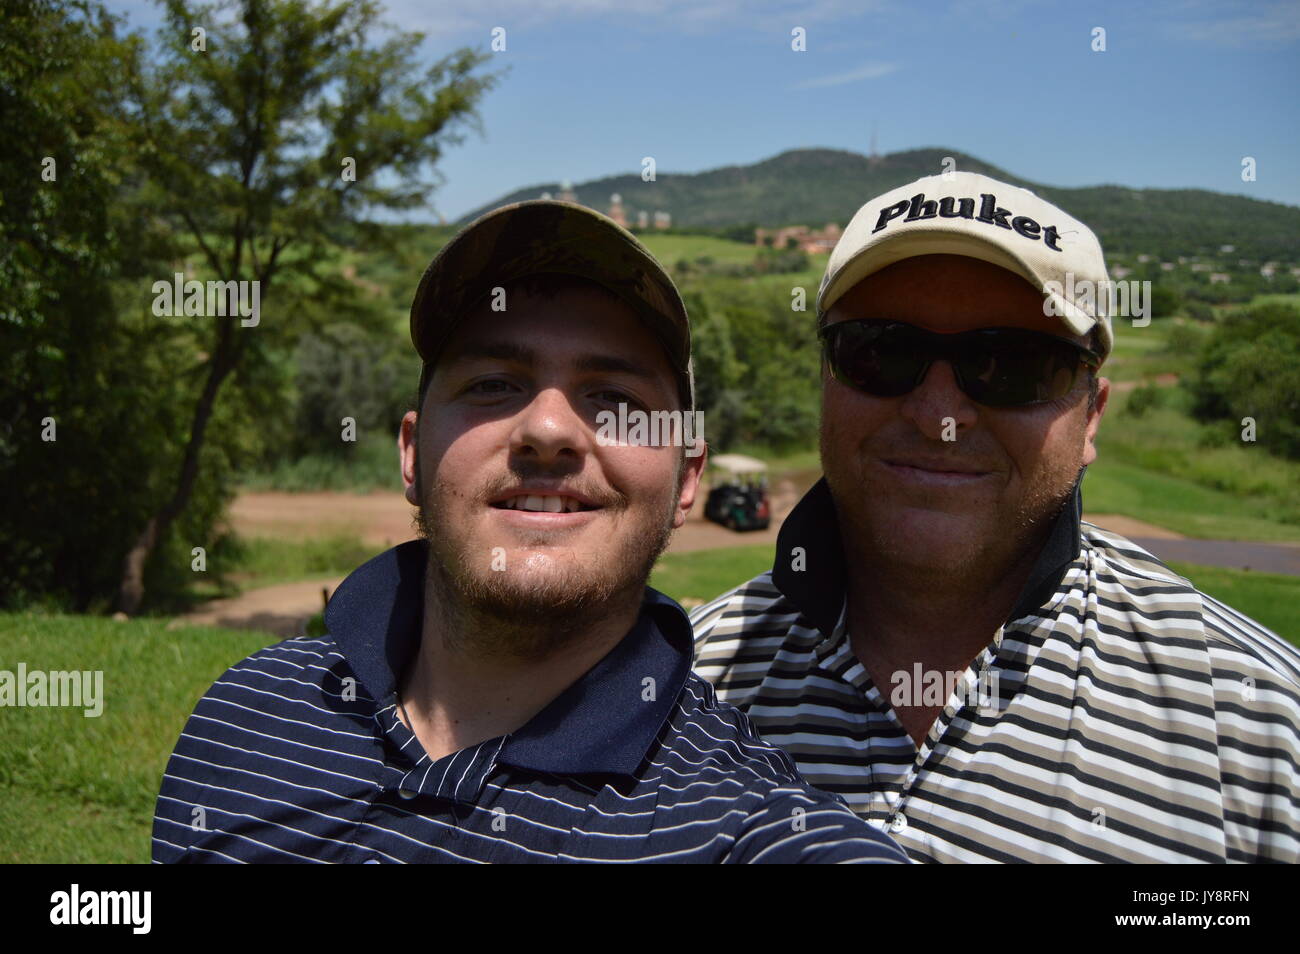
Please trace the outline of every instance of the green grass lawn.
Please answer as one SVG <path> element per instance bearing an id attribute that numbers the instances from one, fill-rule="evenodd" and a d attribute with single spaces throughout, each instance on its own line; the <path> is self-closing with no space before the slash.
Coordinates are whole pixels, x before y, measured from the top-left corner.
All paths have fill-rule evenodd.
<path id="1" fill-rule="evenodd" d="M 700 235 L 684 235 L 656 234 L 651 232 L 642 234 L 639 239 L 665 267 L 671 269 L 679 259 L 683 258 L 693 263 L 697 258 L 707 256 L 717 263 L 738 264 L 751 264 L 758 252 L 758 248 L 751 243 L 741 243 L 722 238 Z"/>
<path id="2" fill-rule="evenodd" d="M 1088 470 L 1083 487 L 1084 508 L 1089 512 L 1123 514 L 1193 537 L 1272 542 L 1300 542 L 1300 526 L 1293 523 L 1280 523 L 1269 501 L 1213 489 L 1183 478 L 1162 474 L 1103 456 Z"/>
<path id="3" fill-rule="evenodd" d="M 698 605 L 771 568 L 774 550 L 770 543 L 676 554 L 668 554 L 660 558 L 649 584 L 686 605 Z"/>
<path id="4" fill-rule="evenodd" d="M 1300 577 L 1203 566 L 1171 561 L 1170 567 L 1194 583 L 1198 588 L 1269 628 L 1296 646 L 1300 646 Z"/>
<path id="5" fill-rule="evenodd" d="M 296 540 L 273 537 L 233 538 L 227 554 L 219 554 L 228 568 L 227 578 L 237 585 L 237 591 L 269 586 L 329 575 L 345 575 L 383 551 L 386 547 L 365 545 L 357 536 L 337 535 Z"/>
<path id="6" fill-rule="evenodd" d="M 0 613 L 0 669 L 15 670 L 20 661 L 30 670 L 101 670 L 104 674 L 104 708 L 99 718 L 86 718 L 80 709 L 0 707 L 0 863 L 143 863 L 149 860 L 154 803 L 168 756 L 197 699 L 224 670 L 248 654 L 277 640 L 272 635 L 192 627 L 167 630 L 165 619 L 116 622 L 101 617 Z M 1174 568 L 1203 589 L 1300 644 L 1300 578 L 1175 564 Z M 705 601 L 771 567 L 772 547 L 766 544 L 664 556 L 651 583 L 678 600 Z"/>
<path id="7" fill-rule="evenodd" d="M 277 638 L 266 634 L 198 628 L 166 629 L 166 621 L 146 620 L 119 623 L 102 617 L 0 613 L 0 669 L 14 671 L 21 661 L 31 670 L 99 670 L 103 672 L 103 712 L 88 719 L 81 709 L 0 707 L 0 863 L 95 863 L 148 862 L 154 804 L 168 756 L 197 699 L 227 667 Z"/>

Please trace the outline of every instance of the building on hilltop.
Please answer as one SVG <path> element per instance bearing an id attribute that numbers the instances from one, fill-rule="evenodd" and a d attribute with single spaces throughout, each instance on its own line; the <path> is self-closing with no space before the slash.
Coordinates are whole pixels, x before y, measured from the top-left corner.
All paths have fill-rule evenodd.
<path id="1" fill-rule="evenodd" d="M 608 216 L 619 225 L 624 228 L 628 228 L 628 220 L 623 206 L 621 197 L 619 193 L 613 193 L 611 196 Z"/>
<path id="2" fill-rule="evenodd" d="M 771 247 L 779 250 L 787 248 L 793 243 L 795 247 L 809 253 L 830 253 L 843 233 L 838 224 L 831 222 L 818 231 L 803 225 L 772 229 L 759 228 L 755 230 L 755 245 L 759 247 Z"/>
<path id="3" fill-rule="evenodd" d="M 652 213 L 648 210 L 637 210 L 633 213 L 625 206 L 619 193 L 613 193 L 610 197 L 609 207 L 605 214 L 621 227 L 630 229 L 634 214 L 636 227 L 643 230 L 649 228 L 653 217 L 653 226 L 657 229 L 671 229 L 672 219 L 671 213 L 665 210 L 656 210 Z M 565 179 L 561 184 L 559 193 L 553 197 L 558 200 L 586 205 L 576 195 L 569 180 Z M 543 199 L 553 199 L 552 192 L 545 191 L 539 197 Z"/>

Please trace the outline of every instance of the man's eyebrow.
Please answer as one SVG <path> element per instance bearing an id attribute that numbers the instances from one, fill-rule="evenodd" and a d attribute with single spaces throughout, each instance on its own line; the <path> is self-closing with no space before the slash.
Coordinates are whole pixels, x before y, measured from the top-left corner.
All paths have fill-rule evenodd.
<path id="1" fill-rule="evenodd" d="M 630 361 L 616 356 L 594 353 L 580 356 L 575 363 L 577 369 L 584 372 L 605 373 L 622 373 L 648 379 L 657 377 L 650 368 L 641 362 Z"/>
<path id="2" fill-rule="evenodd" d="M 539 353 L 534 349 L 509 341 L 490 341 L 470 344 L 459 350 L 452 359 L 453 363 L 481 359 L 491 359 L 526 365 L 537 363 Z M 580 355 L 573 364 L 580 371 L 590 373 L 621 373 L 652 380 L 657 376 L 646 364 L 613 355 L 593 352 Z"/>
<path id="3" fill-rule="evenodd" d="M 452 357 L 452 362 L 480 359 L 494 359 L 523 364 L 530 364 L 535 362 L 537 354 L 534 350 L 520 344 L 503 340 L 469 344 L 458 350 Z"/>

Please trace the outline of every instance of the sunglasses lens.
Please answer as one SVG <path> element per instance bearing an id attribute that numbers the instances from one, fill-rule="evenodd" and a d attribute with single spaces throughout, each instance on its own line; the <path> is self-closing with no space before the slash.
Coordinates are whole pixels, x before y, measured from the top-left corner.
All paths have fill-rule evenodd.
<path id="1" fill-rule="evenodd" d="M 837 323 L 826 329 L 826 357 L 837 380 L 877 397 L 895 397 L 908 393 L 920 383 L 922 371 L 935 360 L 951 360 L 959 387 L 974 401 L 992 407 L 1008 407 L 1052 401 L 1068 395 L 1077 380 L 1082 361 L 1082 352 L 1070 343 L 1049 335 L 1026 330 L 1001 328 L 951 335 L 938 335 L 907 324 L 866 320 Z"/>
<path id="2" fill-rule="evenodd" d="M 924 356 L 909 337 L 905 326 L 848 322 L 831 326 L 828 342 L 827 357 L 836 378 L 864 392 L 881 397 L 891 397 L 906 394 L 915 387 Z"/>
<path id="3" fill-rule="evenodd" d="M 1002 407 L 1032 404 L 1058 399 L 1069 393 L 1077 379 L 1080 362 L 1079 352 L 1065 343 L 1056 343 L 1050 337 L 1028 333 L 1021 335 L 1011 330 L 990 332 L 956 361 L 959 384 L 972 399 L 987 406 Z"/>

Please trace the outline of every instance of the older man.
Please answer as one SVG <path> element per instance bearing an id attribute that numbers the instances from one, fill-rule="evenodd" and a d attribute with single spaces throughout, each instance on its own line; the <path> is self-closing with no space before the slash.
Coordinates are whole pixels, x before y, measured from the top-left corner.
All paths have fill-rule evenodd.
<path id="1" fill-rule="evenodd" d="M 648 251 L 611 220 L 574 204 L 529 201 L 494 211 L 467 227 L 434 260 L 421 281 L 411 312 L 411 335 L 424 363 L 418 408 L 401 422 L 401 471 L 423 538 L 379 555 L 349 576 L 330 601 L 325 637 L 282 641 L 235 665 L 200 700 L 171 757 L 157 803 L 153 854 L 157 861 L 510 862 L 545 861 L 679 861 L 706 862 L 906 861 L 898 847 L 831 796 L 807 786 L 783 753 L 758 739 L 745 719 L 690 672 L 691 630 L 682 608 L 645 585 L 656 558 L 693 503 L 703 458 L 684 445 L 684 427 L 653 441 L 600 432 L 605 416 L 680 415 L 693 407 L 688 325 L 679 295 Z"/>
<path id="2" fill-rule="evenodd" d="M 832 253 L 818 297 L 819 331 L 824 347 L 821 451 L 824 475 L 782 526 L 773 569 L 696 611 L 697 671 L 753 719 L 765 739 L 786 748 L 810 782 L 844 796 L 860 815 L 889 830 L 916 861 L 1296 861 L 1300 852 L 1300 655 L 1278 636 L 1206 595 L 1130 541 L 1081 521 L 1080 480 L 1091 461 L 1110 384 L 1095 373 L 1113 344 L 1104 272 L 1102 250 L 1090 229 L 1030 192 L 982 176 L 958 173 L 921 180 L 864 204 Z"/>

